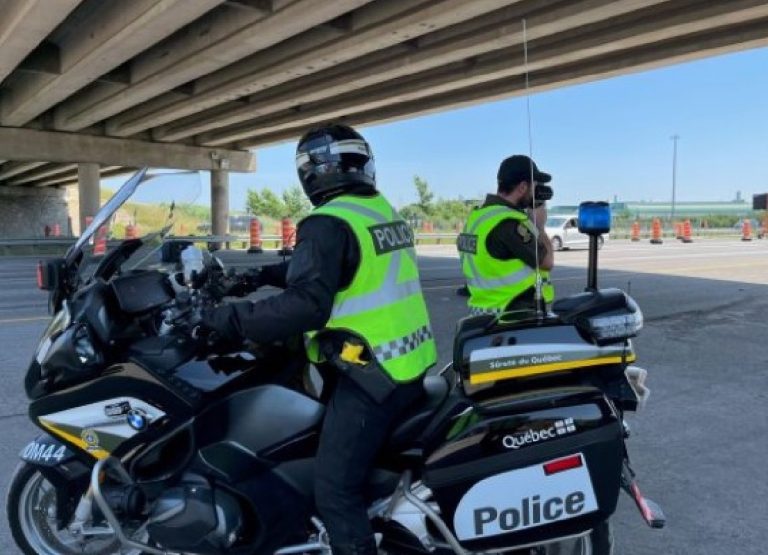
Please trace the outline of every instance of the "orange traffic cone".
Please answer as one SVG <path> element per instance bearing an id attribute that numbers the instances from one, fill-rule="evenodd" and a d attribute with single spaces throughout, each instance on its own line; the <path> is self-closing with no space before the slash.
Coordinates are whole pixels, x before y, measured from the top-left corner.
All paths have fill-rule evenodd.
<path id="1" fill-rule="evenodd" d="M 631 229 L 631 241 L 636 242 L 640 240 L 640 223 L 636 221 L 632 224 Z"/>
<path id="2" fill-rule="evenodd" d="M 261 253 L 263 252 L 261 236 L 261 224 L 257 218 L 252 218 L 250 224 L 250 247 L 247 252 L 253 254 Z"/>
<path id="3" fill-rule="evenodd" d="M 663 244 L 662 235 L 662 229 L 660 221 L 658 218 L 654 218 L 652 222 L 650 244 Z"/>
<path id="4" fill-rule="evenodd" d="M 96 233 L 94 244 L 93 253 L 94 256 L 100 256 L 106 254 L 107 238 L 107 226 L 100 226 Z"/>
<path id="5" fill-rule="evenodd" d="M 690 220 L 685 220 L 681 227 L 683 228 L 682 235 L 682 243 L 693 243 L 692 235 L 692 231 L 691 224 Z"/>
<path id="6" fill-rule="evenodd" d="M 751 223 L 749 219 L 744 219 L 742 227 L 742 241 L 752 241 L 752 230 Z"/>
<path id="7" fill-rule="evenodd" d="M 290 218 L 283 218 L 281 224 L 281 229 L 282 247 L 277 253 L 281 255 L 289 255 L 293 253 L 293 247 L 295 243 L 295 229 L 292 225 Z"/>
<path id="8" fill-rule="evenodd" d="M 683 224 L 679 222 L 675 222 L 674 224 L 675 234 L 675 238 L 679 240 L 683 239 Z"/>

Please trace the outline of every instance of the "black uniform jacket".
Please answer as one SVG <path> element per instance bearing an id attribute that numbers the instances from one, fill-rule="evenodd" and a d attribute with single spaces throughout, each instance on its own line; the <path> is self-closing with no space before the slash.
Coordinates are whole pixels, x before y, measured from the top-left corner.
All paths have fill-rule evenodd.
<path id="1" fill-rule="evenodd" d="M 309 331 L 322 329 L 329 319 L 336 293 L 350 284 L 357 270 L 360 260 L 359 246 L 351 228 L 340 219 L 330 216 L 319 215 L 306 218 L 298 225 L 295 249 L 290 261 L 262 268 L 261 283 L 285 289 L 281 293 L 255 302 L 245 301 L 228 303 L 217 308 L 209 317 L 209 325 L 226 337 L 238 336 L 257 342 L 266 342 L 289 338 Z M 364 196 L 376 194 L 375 189 L 368 187 L 361 187 L 352 193 Z"/>

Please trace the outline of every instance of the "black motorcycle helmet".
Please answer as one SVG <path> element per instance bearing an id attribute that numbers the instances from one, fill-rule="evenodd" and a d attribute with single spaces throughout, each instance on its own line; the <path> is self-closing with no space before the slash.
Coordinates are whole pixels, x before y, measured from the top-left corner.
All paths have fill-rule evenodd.
<path id="1" fill-rule="evenodd" d="M 350 188 L 361 185 L 375 186 L 375 170 L 373 154 L 368 143 L 357 131 L 346 125 L 333 124 L 312 129 L 303 135 L 297 146 L 296 161 L 298 175 L 305 193 L 314 205 L 319 205 L 329 196 L 343 192 Z"/>

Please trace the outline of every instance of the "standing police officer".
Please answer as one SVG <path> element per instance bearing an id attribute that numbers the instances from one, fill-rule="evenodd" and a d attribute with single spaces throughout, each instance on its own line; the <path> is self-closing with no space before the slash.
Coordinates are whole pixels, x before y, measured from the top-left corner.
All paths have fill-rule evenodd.
<path id="1" fill-rule="evenodd" d="M 549 272 L 554 264 L 552 245 L 544 230 L 547 216 L 543 201 L 534 198 L 534 183 L 543 184 L 551 181 L 551 175 L 541 172 L 529 156 L 515 155 L 502 161 L 497 176 L 498 188 L 496 194 L 489 194 L 482 206 L 473 210 L 457 242 L 463 269 L 470 295 L 468 302 L 471 314 L 498 313 L 506 311 L 536 309 L 537 260 L 542 283 L 542 302 L 548 304 L 554 300 L 554 290 L 549 281 Z M 547 186 L 541 186 L 542 190 L 552 191 Z"/>
<path id="2" fill-rule="evenodd" d="M 205 318 L 208 326 L 224 337 L 246 338 L 255 341 L 270 341 L 307 333 L 307 357 L 338 376 L 328 404 L 316 460 L 316 506 L 329 534 L 334 555 L 376 555 L 377 549 L 364 498 L 364 487 L 375 459 L 398 417 L 423 394 L 422 380 L 428 368 L 436 363 L 436 350 L 419 278 L 412 231 L 383 196 L 376 191 L 373 155 L 367 142 L 352 127 L 331 125 L 308 131 L 298 143 L 296 161 L 300 181 L 315 210 L 299 224 L 294 255 L 289 263 L 265 268 L 260 282 L 285 288 L 281 294 L 256 302 L 238 302 L 220 306 Z"/>

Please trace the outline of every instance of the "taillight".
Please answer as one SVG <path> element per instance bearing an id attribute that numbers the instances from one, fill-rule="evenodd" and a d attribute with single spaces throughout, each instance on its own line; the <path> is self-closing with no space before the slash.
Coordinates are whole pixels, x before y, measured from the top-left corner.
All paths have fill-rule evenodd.
<path id="1" fill-rule="evenodd" d="M 42 262 L 38 262 L 37 268 L 36 271 L 37 285 L 39 289 L 44 289 L 43 276 L 43 266 Z"/>
<path id="2" fill-rule="evenodd" d="M 564 471 L 569 470 L 583 466 L 582 456 L 580 454 L 576 454 L 548 462 L 543 464 L 544 471 L 547 476 Z"/>

